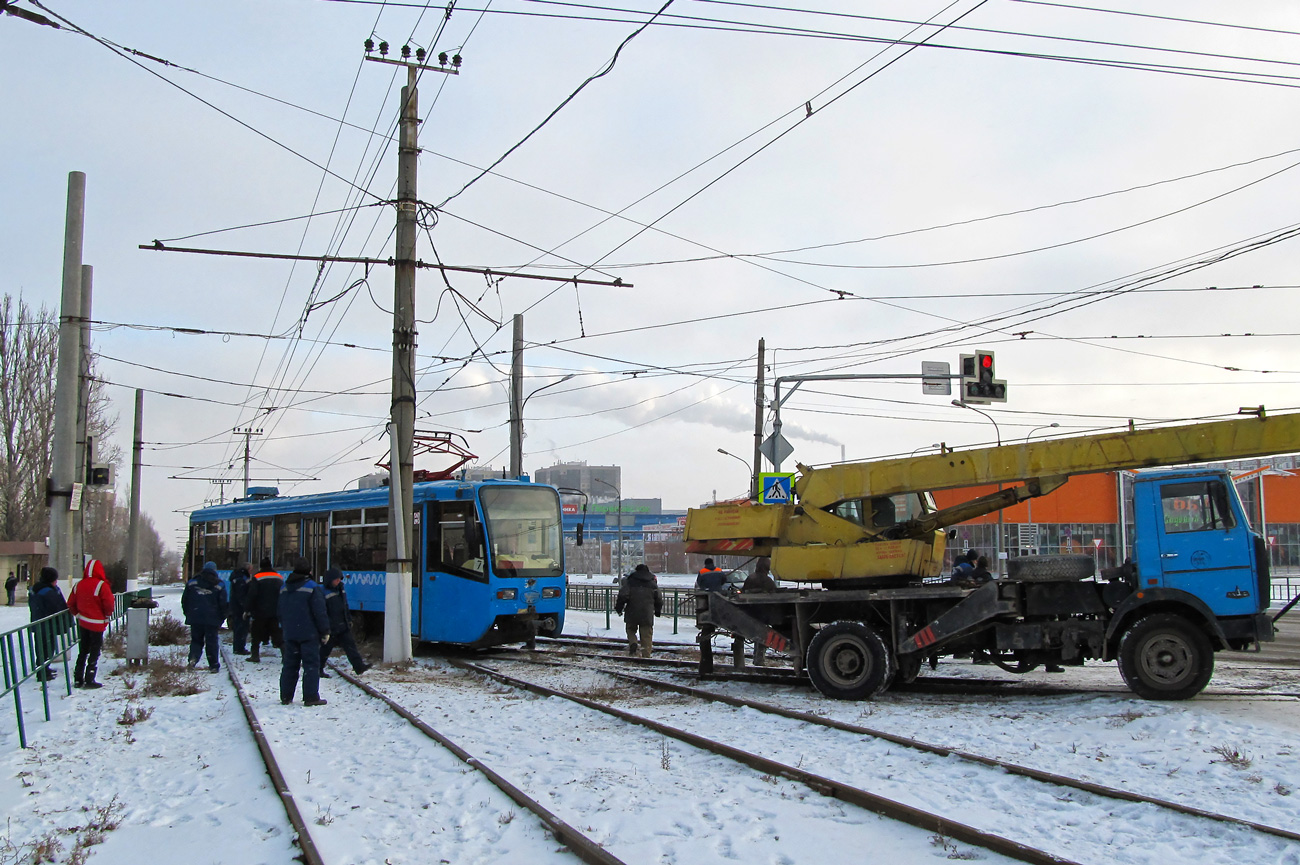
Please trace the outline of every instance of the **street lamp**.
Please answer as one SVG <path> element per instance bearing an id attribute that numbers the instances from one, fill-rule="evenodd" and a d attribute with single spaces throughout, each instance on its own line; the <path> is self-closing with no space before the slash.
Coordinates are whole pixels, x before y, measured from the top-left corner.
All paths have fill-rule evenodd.
<path id="1" fill-rule="evenodd" d="M 749 483 L 751 494 L 754 487 L 753 482 L 753 477 L 751 473 L 751 468 L 748 462 L 737 455 L 731 453 L 722 448 L 717 448 L 718 453 L 731 457 L 740 461 L 746 470 L 746 474 L 749 480 Z"/>
<path id="2" fill-rule="evenodd" d="M 998 510 L 998 526 L 996 544 L 996 553 L 997 561 L 995 567 L 996 572 L 1000 577 L 1002 573 L 1002 558 L 1004 542 L 1003 536 L 1004 530 L 1004 516 L 1003 509 Z M 990 414 L 958 400 L 952 400 L 951 404 L 957 407 L 972 410 L 982 415 L 994 425 L 998 448 L 1002 445 L 1000 434 L 1000 429 L 996 421 Z M 1003 484 L 999 481 L 998 486 L 999 493 L 1003 488 Z"/>
<path id="3" fill-rule="evenodd" d="M 1031 496 L 1026 500 L 1027 512 L 1027 523 L 1033 528 L 1034 536 L 1034 549 L 1038 549 L 1038 531 L 1033 522 L 1032 515 L 1032 505 L 1033 497 Z M 1057 428 L 1061 425 L 1055 421 L 1053 423 L 1033 428 L 1027 435 L 1025 440 L 1027 444 L 1034 433 L 1043 429 Z"/>
<path id="4" fill-rule="evenodd" d="M 623 527 L 621 511 L 621 491 L 613 485 L 598 478 L 593 477 L 592 481 L 606 486 L 615 491 L 618 501 L 617 510 L 618 524 L 617 543 L 618 541 L 617 560 L 617 567 L 616 576 L 621 578 L 623 574 L 622 560 L 623 556 Z"/>
<path id="5" fill-rule="evenodd" d="M 933 443 L 928 445 L 922 446 L 915 449 L 908 456 L 916 455 L 920 451 L 933 448 L 934 449 L 940 449 L 944 446 L 940 443 Z"/>
<path id="6" fill-rule="evenodd" d="M 512 412 L 511 434 L 510 439 L 511 465 L 511 472 L 516 478 L 523 473 L 522 466 L 523 454 L 522 443 L 524 435 L 523 430 L 523 414 L 527 401 L 540 392 L 574 378 L 576 374 L 567 374 L 561 378 L 537 388 L 520 401 L 517 413 Z"/>

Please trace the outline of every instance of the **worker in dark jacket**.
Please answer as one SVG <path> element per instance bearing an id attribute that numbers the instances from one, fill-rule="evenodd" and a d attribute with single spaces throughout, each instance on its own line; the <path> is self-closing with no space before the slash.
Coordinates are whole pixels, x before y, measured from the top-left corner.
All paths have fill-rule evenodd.
<path id="1" fill-rule="evenodd" d="M 305 558 L 300 557 L 295 560 L 293 571 L 283 584 L 278 605 L 279 620 L 283 633 L 282 669 L 280 683 L 280 695 L 282 704 L 291 704 L 297 685 L 301 666 L 303 702 L 305 706 L 319 706 L 327 704 L 319 695 L 321 646 L 329 638 L 330 626 L 324 593 L 320 585 L 311 579 L 310 564 Z"/>
<path id="2" fill-rule="evenodd" d="M 704 566 L 698 573 L 695 587 L 697 591 L 709 592 L 722 590 L 725 584 L 725 571 L 715 567 L 713 558 L 705 558 Z"/>
<path id="3" fill-rule="evenodd" d="M 16 597 L 16 589 L 19 581 L 14 572 L 10 571 L 4 585 L 7 596 L 7 606 L 14 606 Z"/>
<path id="4" fill-rule="evenodd" d="M 361 674 L 370 668 L 360 653 L 351 632 L 351 619 L 344 587 L 342 571 L 336 568 L 327 569 L 324 579 L 325 600 L 329 627 L 328 640 L 321 646 L 320 653 L 321 678 L 331 678 L 324 668 L 332 649 L 337 646 L 343 649 L 356 674 Z"/>
<path id="5" fill-rule="evenodd" d="M 219 629 L 227 617 L 229 610 L 225 587 L 221 583 L 215 562 L 206 562 L 199 575 L 188 582 L 182 595 L 181 604 L 185 619 L 191 630 L 191 641 L 189 653 L 189 669 L 197 668 L 201 654 L 206 651 L 209 672 L 214 673 L 219 671 L 218 639 Z"/>
<path id="6" fill-rule="evenodd" d="M 248 660 L 254 663 L 260 662 L 260 649 L 263 643 L 269 640 L 275 649 L 280 649 L 282 644 L 282 634 L 277 612 L 279 597 L 283 584 L 282 576 L 273 569 L 271 559 L 262 557 L 259 572 L 253 576 L 245 603 L 245 616 L 250 622 L 251 651 Z"/>
<path id="7" fill-rule="evenodd" d="M 57 584 L 59 578 L 56 568 L 47 566 L 42 568 L 36 588 L 29 594 L 28 602 L 31 622 L 37 622 L 66 610 L 67 605 L 63 595 Z M 53 655 L 56 647 L 55 634 L 59 626 L 48 623 L 36 629 L 34 649 L 35 661 L 38 668 L 36 678 L 42 681 L 47 681 L 55 677 L 56 673 L 47 663 Z"/>
<path id="8" fill-rule="evenodd" d="M 654 617 L 662 613 L 662 595 L 655 576 L 643 562 L 637 565 L 634 571 L 625 578 L 620 586 L 615 605 L 616 612 L 624 617 L 630 655 L 647 658 L 651 656 Z"/>
<path id="9" fill-rule="evenodd" d="M 230 608 L 228 624 L 232 632 L 232 649 L 234 654 L 242 655 L 250 654 L 246 644 L 248 639 L 249 623 L 244 614 L 247 604 L 251 578 L 248 564 L 241 564 L 232 571 L 229 581 L 229 594 Z"/>
<path id="10" fill-rule="evenodd" d="M 776 584 L 770 573 L 770 557 L 760 557 L 757 562 L 754 571 L 746 578 L 741 589 L 742 594 L 772 592 L 776 591 Z M 766 645 L 760 642 L 755 642 L 753 649 L 753 661 L 756 666 L 764 666 L 767 649 Z M 743 639 L 738 637 L 733 644 L 733 651 L 743 652 Z"/>

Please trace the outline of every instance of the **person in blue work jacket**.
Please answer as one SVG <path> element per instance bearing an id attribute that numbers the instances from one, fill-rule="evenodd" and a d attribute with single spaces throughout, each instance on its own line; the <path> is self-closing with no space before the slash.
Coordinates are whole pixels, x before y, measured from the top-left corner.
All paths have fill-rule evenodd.
<path id="1" fill-rule="evenodd" d="M 305 706 L 321 706 L 327 703 L 319 694 L 319 683 L 321 668 L 320 646 L 329 638 L 330 628 L 324 593 L 320 585 L 311 579 L 310 564 L 304 557 L 295 559 L 293 572 L 284 582 L 278 601 L 278 615 L 283 635 L 282 664 L 280 687 L 281 702 L 286 705 L 292 702 L 301 669 L 303 702 Z"/>
<path id="2" fill-rule="evenodd" d="M 67 605 L 63 595 L 57 584 L 59 578 L 57 569 L 47 566 L 42 568 L 36 588 L 29 593 L 28 601 L 31 622 L 38 622 L 67 609 Z M 56 677 L 56 672 L 48 663 L 56 651 L 55 626 L 48 624 L 36 629 L 34 647 L 34 659 L 37 669 L 36 678 L 41 681 L 48 681 Z"/>
<path id="3" fill-rule="evenodd" d="M 360 653 L 351 632 L 351 618 L 343 583 L 344 575 L 340 569 L 332 568 L 327 570 L 324 579 L 324 586 L 329 628 L 329 638 L 321 647 L 320 652 L 321 678 L 330 678 L 330 674 L 323 669 L 332 649 L 337 646 L 343 649 L 356 674 L 361 674 L 370 668 Z"/>
<path id="4" fill-rule="evenodd" d="M 188 582 L 182 595 L 181 603 L 186 623 L 190 626 L 191 640 L 188 665 L 190 669 L 197 668 L 201 654 L 206 653 L 209 672 L 214 673 L 219 672 L 218 636 L 220 627 L 228 616 L 228 602 L 225 588 L 221 583 L 215 562 L 206 562 L 199 575 Z"/>

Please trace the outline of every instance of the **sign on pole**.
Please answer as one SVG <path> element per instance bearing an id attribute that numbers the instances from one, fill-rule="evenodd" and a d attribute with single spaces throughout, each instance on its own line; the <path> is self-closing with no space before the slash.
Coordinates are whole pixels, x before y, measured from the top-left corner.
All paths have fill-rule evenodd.
<path id="1" fill-rule="evenodd" d="M 951 395 L 950 363 L 941 361 L 922 361 L 922 388 L 923 394 L 944 396 Z"/>
<path id="2" fill-rule="evenodd" d="M 760 504 L 789 504 L 792 500 L 792 485 L 793 473 L 760 473 Z"/>
<path id="3" fill-rule="evenodd" d="M 761 443 L 760 452 L 775 466 L 787 459 L 793 452 L 793 447 L 784 436 L 774 433 Z"/>

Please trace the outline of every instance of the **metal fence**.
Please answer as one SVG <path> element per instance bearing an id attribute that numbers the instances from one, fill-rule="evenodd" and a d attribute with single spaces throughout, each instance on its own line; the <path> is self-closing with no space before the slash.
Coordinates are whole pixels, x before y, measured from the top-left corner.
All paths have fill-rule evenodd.
<path id="1" fill-rule="evenodd" d="M 21 748 L 27 748 L 21 693 L 21 686 L 34 678 L 39 682 L 46 721 L 50 720 L 49 676 L 36 677 L 39 672 L 56 663 L 62 663 L 65 694 L 70 695 L 72 687 L 69 664 L 72 651 L 78 644 L 78 629 L 70 612 L 64 611 L 47 618 L 0 633 L 0 665 L 3 669 L 3 689 L 0 698 L 12 693 Z M 150 599 L 151 589 L 115 595 L 115 607 L 105 635 L 111 634 L 123 624 L 126 609 L 139 598 Z"/>
<path id="2" fill-rule="evenodd" d="M 610 629 L 618 588 L 614 586 L 571 585 L 567 587 L 566 609 L 581 611 L 604 612 L 606 616 L 606 629 Z M 693 588 L 660 588 L 663 595 L 663 615 L 673 617 L 673 635 L 679 632 L 679 618 L 688 617 L 693 620 L 696 613 L 696 596 Z"/>

